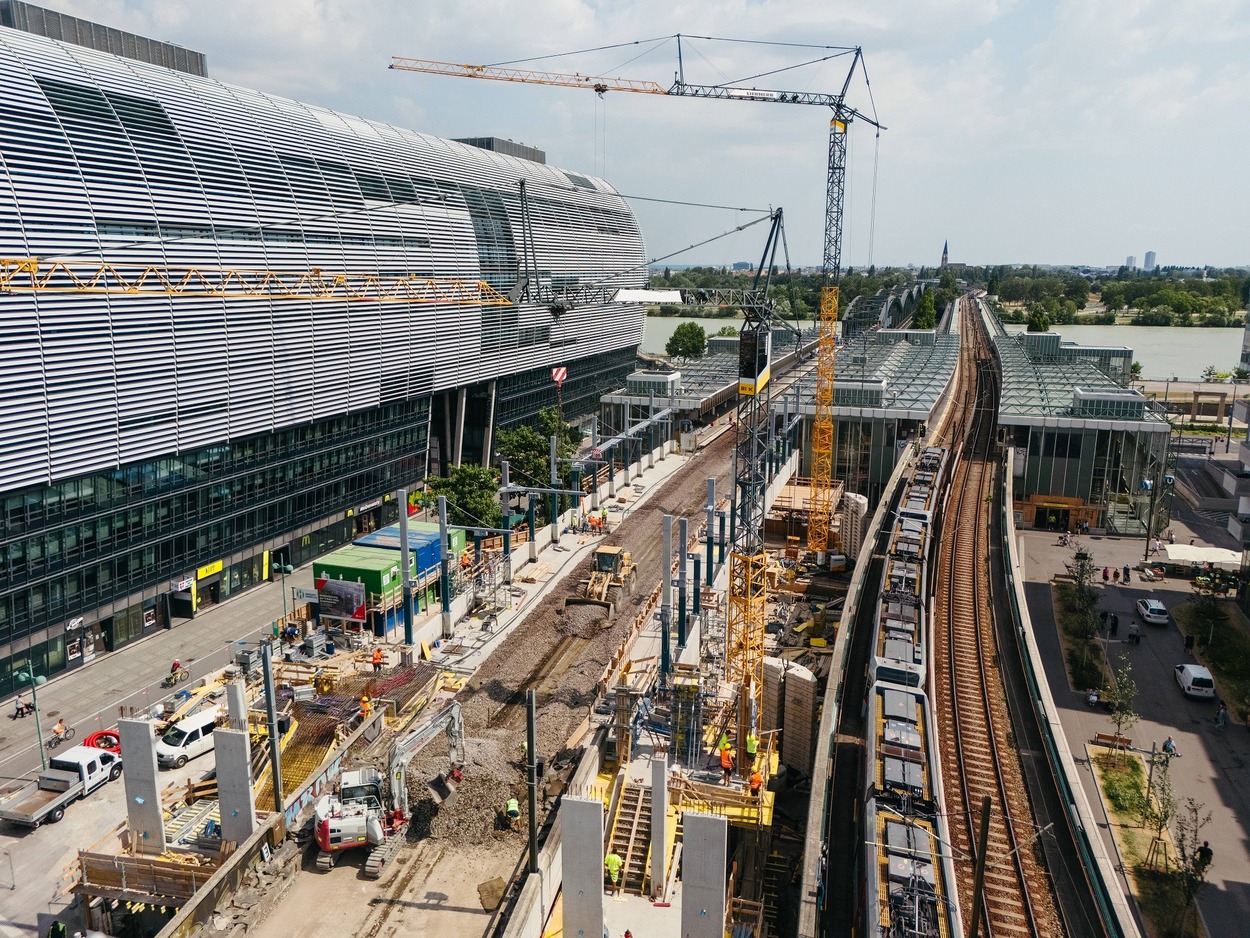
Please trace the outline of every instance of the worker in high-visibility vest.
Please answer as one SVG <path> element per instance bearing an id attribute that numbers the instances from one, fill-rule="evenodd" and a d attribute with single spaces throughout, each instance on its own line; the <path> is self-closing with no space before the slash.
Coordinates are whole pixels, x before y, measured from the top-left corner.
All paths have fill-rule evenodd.
<path id="1" fill-rule="evenodd" d="M 623 859 L 614 851 L 611 851 L 605 859 L 604 864 L 609 876 L 611 884 L 611 891 L 614 895 L 619 889 L 619 877 L 620 871 L 624 863 Z"/>
<path id="2" fill-rule="evenodd" d="M 746 742 L 746 751 L 749 761 L 753 766 L 758 750 L 759 738 L 753 732 L 748 734 Z"/>
<path id="3" fill-rule="evenodd" d="M 752 772 L 749 783 L 749 788 L 752 796 L 758 799 L 763 782 L 763 775 L 757 770 Z"/>
<path id="4" fill-rule="evenodd" d="M 515 798 L 511 798 L 506 802 L 505 813 L 509 827 L 514 829 L 520 817 L 519 801 Z"/>
<path id="5" fill-rule="evenodd" d="M 360 702 L 360 707 L 362 718 L 367 720 L 371 716 L 372 710 L 372 704 L 369 697 L 366 695 L 361 697 Z"/>
<path id="6" fill-rule="evenodd" d="M 376 674 L 382 671 L 384 662 L 384 655 L 381 649 L 375 647 L 372 653 L 372 662 L 373 670 Z"/>
<path id="7" fill-rule="evenodd" d="M 723 748 L 720 754 L 720 762 L 723 775 L 723 780 L 724 784 L 729 784 L 735 764 L 732 748 Z"/>

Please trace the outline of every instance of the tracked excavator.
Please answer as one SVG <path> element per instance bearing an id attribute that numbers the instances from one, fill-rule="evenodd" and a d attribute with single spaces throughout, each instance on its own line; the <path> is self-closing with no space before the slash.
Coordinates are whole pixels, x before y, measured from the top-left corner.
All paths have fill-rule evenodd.
<path id="1" fill-rule="evenodd" d="M 631 594 L 635 589 L 637 578 L 637 567 L 632 561 L 631 553 L 618 546 L 600 546 L 594 551 L 592 572 L 590 578 L 581 582 L 580 595 L 566 599 L 566 605 L 585 604 L 597 605 L 607 608 L 609 618 L 614 614 L 616 603 L 622 595 Z"/>
<path id="2" fill-rule="evenodd" d="M 324 872 L 332 868 L 340 852 L 359 847 L 370 847 L 370 853 L 365 866 L 366 877 L 377 878 L 401 847 L 410 820 L 406 774 L 408 763 L 427 745 L 445 731 L 449 745 L 449 769 L 428 784 L 435 802 L 444 803 L 454 795 L 464 765 L 464 724 L 460 705 L 453 701 L 406 736 L 396 740 L 389 749 L 387 777 L 372 767 L 342 772 L 338 793 L 323 796 L 315 805 L 314 832 L 320 850 L 316 867 Z"/>

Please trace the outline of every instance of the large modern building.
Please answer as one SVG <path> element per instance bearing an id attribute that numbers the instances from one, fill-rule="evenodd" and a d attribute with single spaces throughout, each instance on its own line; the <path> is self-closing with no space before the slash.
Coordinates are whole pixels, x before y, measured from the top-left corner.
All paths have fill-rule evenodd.
<path id="1" fill-rule="evenodd" d="M 38 258 L 39 282 L 7 263 L 0 340 L 0 504 L 0 696 L 19 687 L 16 673 L 54 674 L 179 620 L 267 578 L 273 557 L 299 564 L 398 514 L 389 494 L 452 462 L 490 460 L 492 429 L 526 420 L 557 399 L 551 368 L 568 368 L 562 396 L 567 415 L 588 412 L 632 370 L 644 323 L 641 307 L 585 304 L 554 315 L 545 303 L 507 302 L 526 255 L 544 288 L 582 286 L 609 279 L 622 288 L 645 284 L 645 253 L 639 227 L 623 198 L 604 181 L 500 152 L 437 138 L 210 80 L 198 55 L 6 1 L 0 21 L 0 258 Z M 228 287 L 224 297 L 196 284 L 222 281 L 222 271 L 283 272 L 291 285 L 303 274 L 376 279 L 366 299 L 316 298 L 307 286 Z M 414 284 L 423 299 L 387 300 L 387 288 Z M 115 286 L 146 266 L 153 271 L 132 294 Z M 162 283 L 194 270 L 187 291 Z M 526 182 L 529 225 L 523 224 L 520 181 Z M 104 272 L 93 288 L 72 281 Z"/>

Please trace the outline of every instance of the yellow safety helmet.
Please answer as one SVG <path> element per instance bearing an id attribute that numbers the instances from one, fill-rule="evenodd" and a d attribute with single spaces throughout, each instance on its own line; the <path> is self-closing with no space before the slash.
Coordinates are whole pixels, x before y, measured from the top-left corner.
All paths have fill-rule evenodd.
<path id="1" fill-rule="evenodd" d="M 366 695 L 361 697 L 361 702 L 364 703 L 369 702 L 370 698 Z"/>

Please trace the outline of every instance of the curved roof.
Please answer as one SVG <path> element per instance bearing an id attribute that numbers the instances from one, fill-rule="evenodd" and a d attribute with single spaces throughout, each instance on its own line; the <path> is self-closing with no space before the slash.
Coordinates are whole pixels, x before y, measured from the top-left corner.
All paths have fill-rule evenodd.
<path id="1" fill-rule="evenodd" d="M 527 181 L 539 279 L 559 286 L 612 280 L 621 287 L 644 285 L 646 254 L 639 228 L 625 201 L 603 180 L 5 28 L 0 31 L 0 257 L 101 259 L 119 263 L 480 278 L 506 293 L 516 284 L 522 230 L 518 180 Z M 0 392 L 13 406 L 0 430 L 0 451 L 18 456 L 0 461 L 0 489 L 30 485 L 394 401 L 639 344 L 643 323 L 641 307 L 580 306 L 555 321 L 544 306 L 452 306 L 284 300 L 59 295 L 7 296 L 0 348 Z"/>

